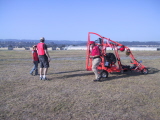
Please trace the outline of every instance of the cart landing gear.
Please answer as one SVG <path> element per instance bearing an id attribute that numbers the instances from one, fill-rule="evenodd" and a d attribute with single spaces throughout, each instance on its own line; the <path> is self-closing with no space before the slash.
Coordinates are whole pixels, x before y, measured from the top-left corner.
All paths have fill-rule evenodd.
<path id="1" fill-rule="evenodd" d="M 149 69 L 145 68 L 140 72 L 143 74 L 148 74 L 148 70 Z"/>
<path id="2" fill-rule="evenodd" d="M 108 72 L 104 70 L 101 72 L 101 78 L 108 78 Z"/>

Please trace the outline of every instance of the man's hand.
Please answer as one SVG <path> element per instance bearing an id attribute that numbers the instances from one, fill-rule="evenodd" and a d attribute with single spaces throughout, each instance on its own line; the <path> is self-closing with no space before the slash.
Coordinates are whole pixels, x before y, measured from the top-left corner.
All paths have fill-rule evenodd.
<path id="1" fill-rule="evenodd" d="M 52 61 L 51 60 L 51 58 L 48 58 L 48 62 Z"/>
<path id="2" fill-rule="evenodd" d="M 90 58 L 94 58 L 94 56 L 90 56 Z"/>

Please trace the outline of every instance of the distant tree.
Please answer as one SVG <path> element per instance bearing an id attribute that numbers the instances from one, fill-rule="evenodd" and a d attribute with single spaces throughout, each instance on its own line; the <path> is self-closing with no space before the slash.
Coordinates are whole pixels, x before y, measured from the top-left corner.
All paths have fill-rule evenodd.
<path id="1" fill-rule="evenodd" d="M 60 48 L 67 46 L 63 44 L 59 46 L 62 47 Z"/>
<path id="2" fill-rule="evenodd" d="M 8 47 L 14 47 L 12 45 L 8 45 Z"/>
<path id="3" fill-rule="evenodd" d="M 19 48 L 25 47 L 22 45 L 18 45 L 18 49 Z"/>

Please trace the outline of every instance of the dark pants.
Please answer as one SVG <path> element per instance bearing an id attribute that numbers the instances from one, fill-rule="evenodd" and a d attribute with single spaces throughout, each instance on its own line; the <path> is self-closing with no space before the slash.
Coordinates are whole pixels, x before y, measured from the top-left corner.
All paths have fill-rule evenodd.
<path id="1" fill-rule="evenodd" d="M 49 68 L 49 66 L 48 57 L 45 55 L 39 55 L 40 67 L 41 68 Z"/>

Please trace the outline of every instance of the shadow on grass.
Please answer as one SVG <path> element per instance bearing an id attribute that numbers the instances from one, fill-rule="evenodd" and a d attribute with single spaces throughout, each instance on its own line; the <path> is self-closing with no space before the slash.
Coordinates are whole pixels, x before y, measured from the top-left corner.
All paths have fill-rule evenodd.
<path id="1" fill-rule="evenodd" d="M 134 76 L 138 76 L 145 75 L 154 74 L 160 72 L 160 70 L 159 70 L 155 68 L 150 68 L 152 67 L 148 68 L 148 74 L 144 74 L 140 72 L 130 71 L 129 71 L 122 73 L 111 73 L 114 74 L 119 74 L 120 75 L 121 74 L 123 76 L 120 76 L 116 77 L 118 76 L 113 76 L 106 78 L 102 78 L 101 82 L 102 80 L 102 82 L 105 81 L 109 81 L 115 79 L 125 78 Z"/>
<path id="2" fill-rule="evenodd" d="M 62 79 L 62 78 L 78 77 L 78 76 L 88 76 L 88 75 L 94 75 L 94 73 L 92 71 L 86 71 L 86 70 L 73 70 L 73 71 L 64 71 L 65 72 L 49 73 L 48 75 L 52 75 L 52 74 L 62 74 L 62 76 L 59 77 L 56 77 L 57 79 Z M 80 72 L 83 72 L 83 73 L 80 73 Z M 77 72 L 76 74 L 75 72 Z M 67 75 L 66 75 L 67 72 Z M 86 72 L 84 73 L 84 72 Z M 68 74 L 69 73 L 69 74 Z"/>
<path id="3" fill-rule="evenodd" d="M 81 76 L 93 75 L 95 74 L 91 71 L 81 70 L 75 70 L 73 71 L 67 71 L 55 73 L 49 73 L 52 74 L 60 74 L 71 73 L 68 75 L 64 75 L 59 77 L 55 77 L 59 79 L 64 78 L 74 77 Z M 140 72 L 130 71 L 126 71 L 128 72 L 120 73 L 112 73 L 110 74 L 115 74 L 115 76 L 110 76 L 107 78 L 102 78 L 101 81 L 103 82 L 104 81 L 108 81 L 116 79 L 127 78 L 125 77 L 139 76 L 144 75 L 144 74 Z M 148 74 L 145 75 L 152 74 L 154 74 L 158 72 L 160 72 L 160 70 L 159 70 L 155 68 L 148 68 Z M 84 73 L 73 73 L 76 72 L 81 72 L 84 71 L 82 72 L 87 71 Z"/>
<path id="4" fill-rule="evenodd" d="M 154 74 L 160 72 L 160 70 L 159 70 L 156 68 L 150 68 L 152 67 L 148 68 L 149 73 L 147 74 Z"/>
<path id="5" fill-rule="evenodd" d="M 67 71 L 55 73 L 49 73 L 52 74 L 58 74 L 69 73 L 82 71 L 86 71 L 84 70 L 75 70 L 71 71 Z"/>

